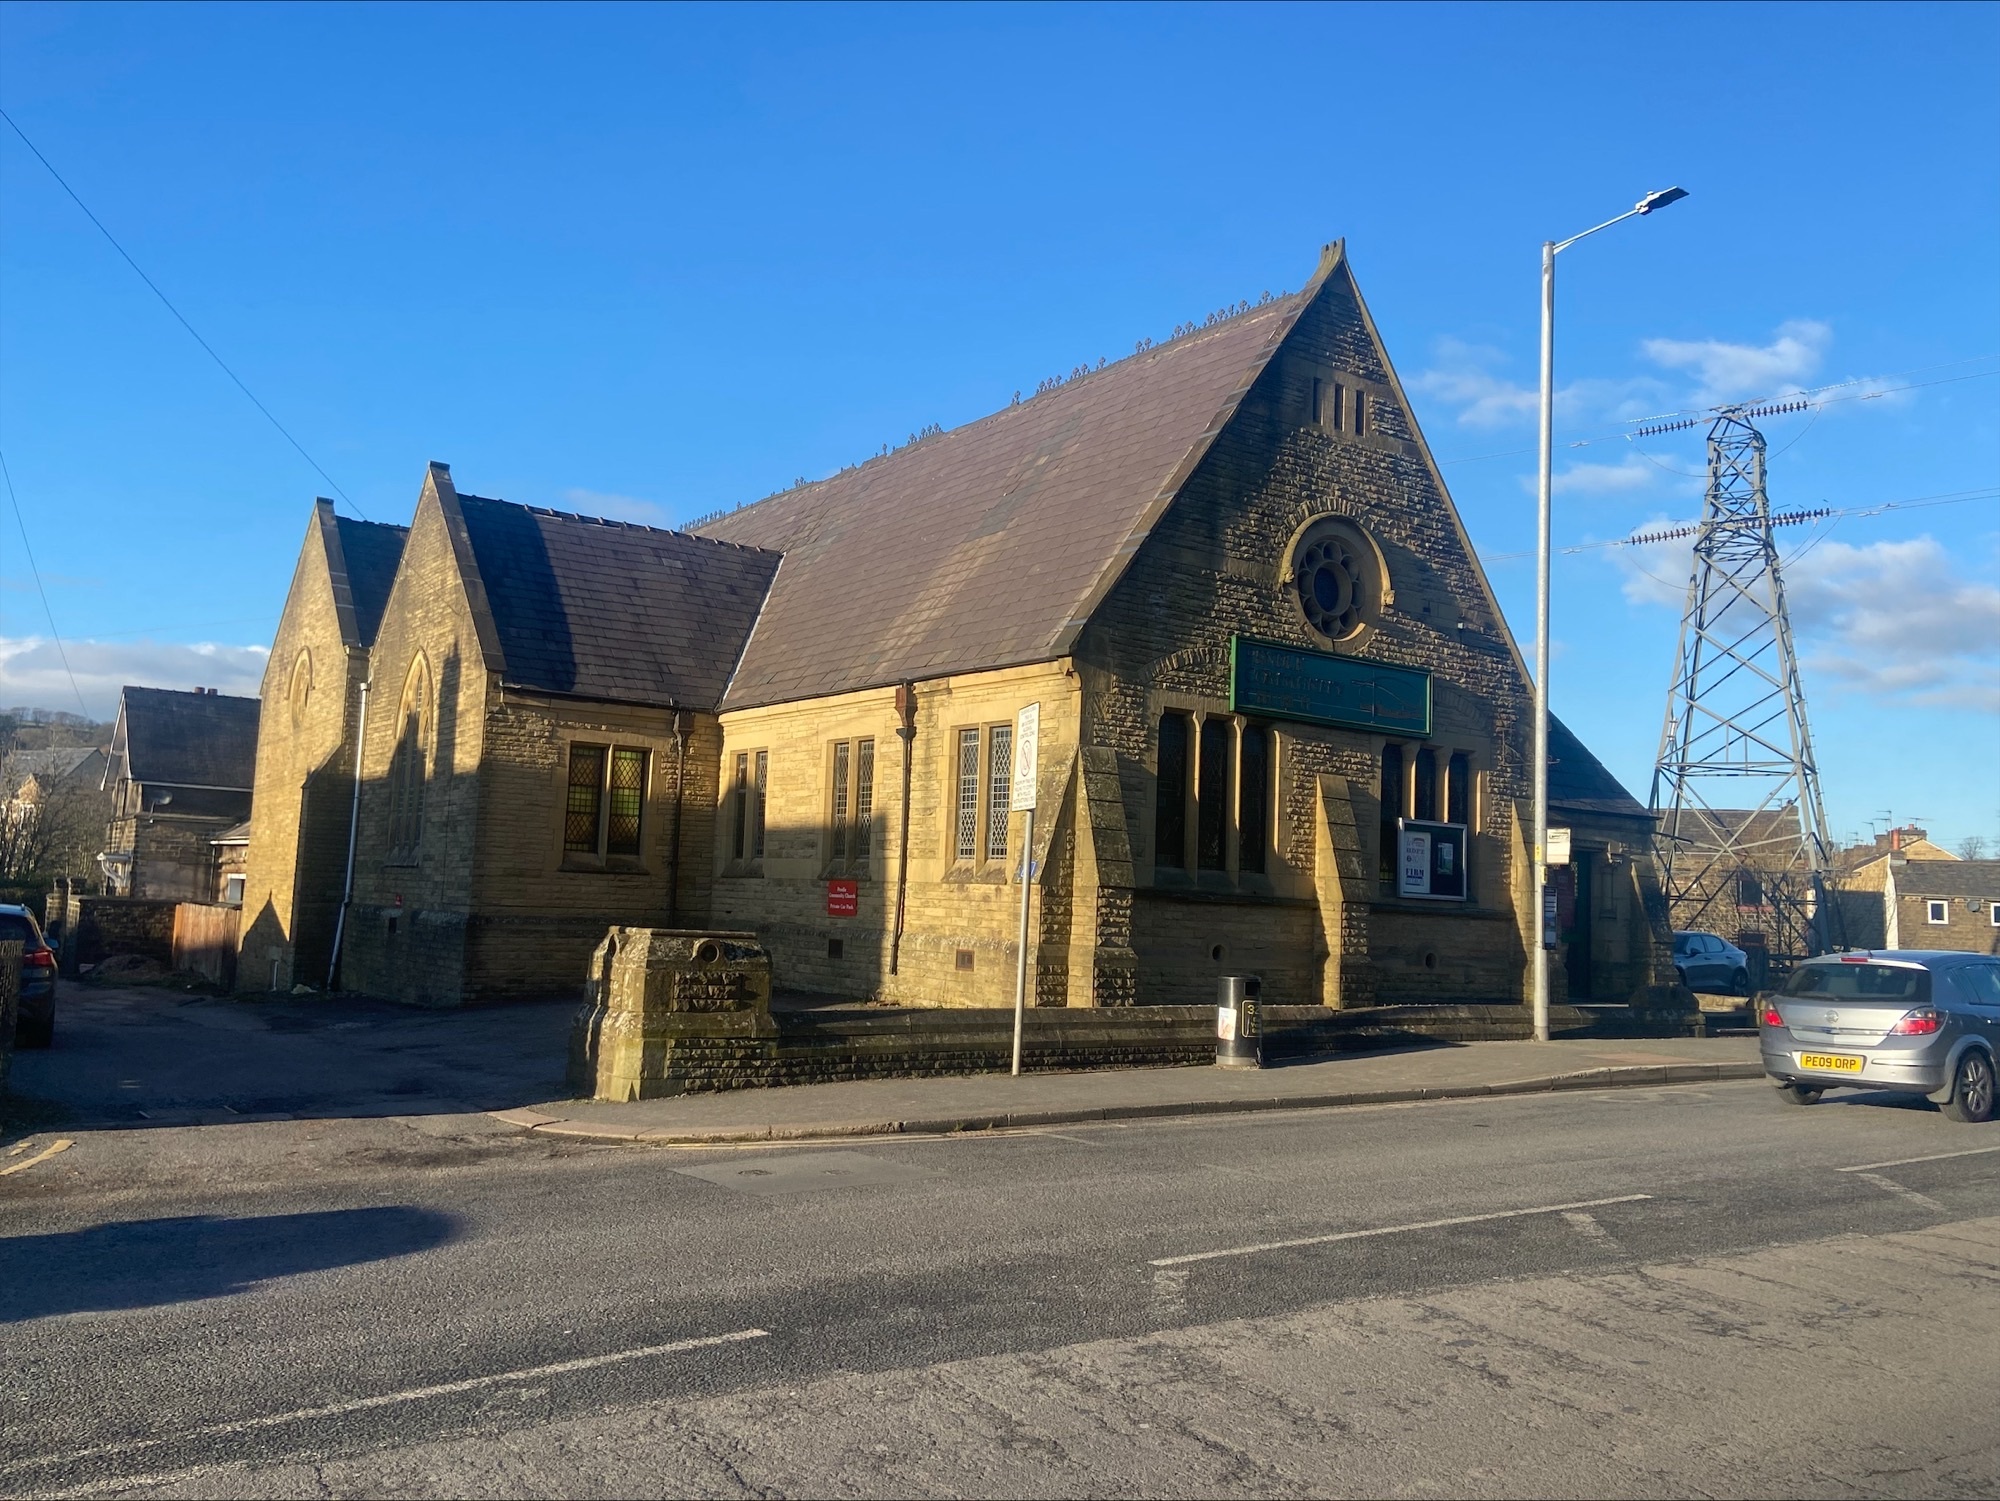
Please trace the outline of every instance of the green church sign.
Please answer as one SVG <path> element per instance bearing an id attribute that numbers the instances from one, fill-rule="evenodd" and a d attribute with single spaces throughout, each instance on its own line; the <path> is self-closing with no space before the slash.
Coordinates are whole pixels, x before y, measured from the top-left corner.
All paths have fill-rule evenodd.
<path id="1" fill-rule="evenodd" d="M 1234 712 L 1428 738 L 1431 730 L 1432 704 L 1429 672 L 1294 648 L 1237 635 L 1231 639 L 1231 707 Z"/>

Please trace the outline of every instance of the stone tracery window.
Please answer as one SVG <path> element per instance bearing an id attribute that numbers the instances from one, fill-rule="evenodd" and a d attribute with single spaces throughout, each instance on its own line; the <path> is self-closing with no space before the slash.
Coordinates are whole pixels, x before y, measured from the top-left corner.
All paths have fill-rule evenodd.
<path id="1" fill-rule="evenodd" d="M 1375 621 L 1383 600 L 1384 588 L 1380 556 L 1374 545 L 1358 525 L 1345 517 L 1323 516 L 1305 526 L 1293 541 L 1286 578 L 1286 589 L 1303 622 L 1313 634 L 1328 643 L 1348 642 Z"/>
<path id="2" fill-rule="evenodd" d="M 400 863 L 415 862 L 422 840 L 425 786 L 432 730 L 433 710 L 428 668 L 420 655 L 410 669 L 399 706 L 397 739 L 391 762 L 389 782 L 390 806 L 390 859 Z"/>
<path id="3" fill-rule="evenodd" d="M 302 649 L 295 662 L 288 688 L 288 705 L 292 727 L 297 730 L 303 723 L 312 687 L 312 664 L 309 649 Z"/>

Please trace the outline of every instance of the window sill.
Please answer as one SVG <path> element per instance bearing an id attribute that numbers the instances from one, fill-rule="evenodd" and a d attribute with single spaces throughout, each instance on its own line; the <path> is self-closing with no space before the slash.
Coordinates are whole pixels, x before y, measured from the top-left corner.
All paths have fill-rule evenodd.
<path id="1" fill-rule="evenodd" d="M 558 867 L 559 871 L 565 873 L 631 875 L 643 876 L 653 874 L 643 861 L 621 857 L 600 859 L 572 854 L 565 857 Z"/>

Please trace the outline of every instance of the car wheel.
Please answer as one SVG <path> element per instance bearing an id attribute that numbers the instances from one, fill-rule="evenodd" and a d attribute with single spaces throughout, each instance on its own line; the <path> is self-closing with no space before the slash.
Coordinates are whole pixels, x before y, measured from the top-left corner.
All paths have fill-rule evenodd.
<path id="1" fill-rule="evenodd" d="M 1732 975 L 1730 983 L 1731 993 L 1738 996 L 1748 997 L 1750 990 L 1750 984 L 1747 970 L 1739 968 Z"/>
<path id="2" fill-rule="evenodd" d="M 1942 1110 L 1949 1118 L 1962 1123 L 1983 1123 L 1993 1118 L 1995 1104 L 1995 1073 L 1992 1059 L 1981 1049 L 1969 1048 L 1959 1063 L 1950 1098 L 1943 1103 Z"/>
<path id="3" fill-rule="evenodd" d="M 1790 1105 L 1805 1106 L 1817 1103 L 1822 1097 L 1824 1091 L 1819 1088 L 1809 1087 L 1796 1082 L 1786 1082 L 1779 1085 L 1778 1090 L 1781 1099 Z"/>
<path id="4" fill-rule="evenodd" d="M 15 1035 L 15 1047 L 22 1050 L 51 1048 L 53 1042 L 54 1020 L 52 1016 L 37 1022 L 17 1021 Z"/>

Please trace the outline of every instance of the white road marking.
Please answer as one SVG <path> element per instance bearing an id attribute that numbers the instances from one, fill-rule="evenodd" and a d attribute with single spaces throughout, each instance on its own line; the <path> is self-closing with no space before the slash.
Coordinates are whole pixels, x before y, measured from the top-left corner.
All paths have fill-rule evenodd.
<path id="1" fill-rule="evenodd" d="M 1447 1218 L 1401 1225 L 1343 1232 L 1160 1258 L 1147 1263 L 1156 1268 L 1177 1266 L 1216 1259 L 1244 1256 L 1258 1253 L 1469 1224 L 1595 1208 L 1650 1199 L 1649 1194 L 1632 1194 L 1599 1199 Z"/>
<path id="2" fill-rule="evenodd" d="M 1616 1250 L 1622 1249 L 1617 1241 L 1593 1215 L 1581 1210 L 1570 1210 L 1562 1212 L 1562 1218 L 1586 1238 L 1606 1248 Z"/>
<path id="3" fill-rule="evenodd" d="M 587 1370 L 641 1359 L 727 1345 L 768 1337 L 769 1330 L 748 1329 L 716 1336 L 695 1338 L 367 1397 L 193 1429 L 175 1434 L 61 1454 L 31 1457 L 0 1464 L 0 1474 L 133 1453 L 189 1440 L 234 1436 L 293 1423 L 333 1417 L 536 1378 Z"/>
<path id="4" fill-rule="evenodd" d="M 75 1145 L 74 1140 L 65 1138 L 56 1141 L 42 1151 L 27 1159 L 0 1170 L 0 1178 L 26 1170 Z"/>
<path id="5" fill-rule="evenodd" d="M 1944 1214 L 1949 1212 L 1938 1201 L 1876 1173 L 1861 1171 L 1856 1171 L 1855 1176 L 1933 1212 Z"/>
<path id="6" fill-rule="evenodd" d="M 1834 1171 L 1846 1173 L 1863 1173 L 1877 1169 L 2000 1152 L 2000 1146 L 1988 1146 L 1867 1164 L 1838 1168 Z"/>
<path id="7" fill-rule="evenodd" d="M 1185 1269 L 1159 1268 L 1154 1271 L 1152 1294 L 1152 1312 L 1155 1319 L 1163 1322 L 1179 1318 L 1186 1313 L 1185 1288 L 1189 1274 Z"/>

